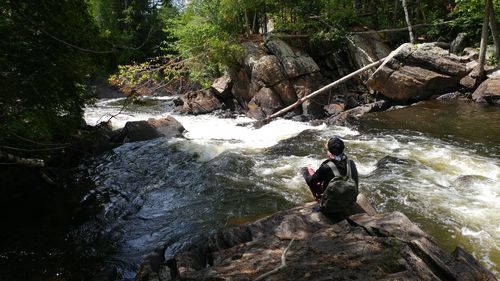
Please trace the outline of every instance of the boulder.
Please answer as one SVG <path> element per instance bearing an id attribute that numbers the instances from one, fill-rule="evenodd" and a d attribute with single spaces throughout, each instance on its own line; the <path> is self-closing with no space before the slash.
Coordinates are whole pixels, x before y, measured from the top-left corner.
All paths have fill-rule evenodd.
<path id="1" fill-rule="evenodd" d="M 130 121 L 126 123 L 124 127 L 121 131 L 121 137 L 124 143 L 148 140 L 163 136 L 156 129 L 153 125 L 146 121 L 142 120 L 140 121 Z"/>
<path id="2" fill-rule="evenodd" d="M 314 91 L 324 86 L 326 82 L 323 76 L 319 73 L 314 73 L 312 74 L 299 77 L 291 81 L 291 83 L 297 96 L 297 98 L 301 98 L 310 94 Z M 303 103 L 302 104 L 302 110 L 304 115 L 311 118 L 321 118 L 325 116 L 325 111 L 322 106 L 328 103 L 328 93 L 323 93 Z"/>
<path id="3" fill-rule="evenodd" d="M 123 129 L 122 128 L 119 135 L 116 139 L 116 141 L 125 143 L 130 142 L 142 141 L 147 140 L 154 139 L 160 137 L 180 137 L 185 130 L 183 126 L 174 118 L 171 116 L 167 116 L 167 117 L 156 119 L 151 118 L 146 121 L 143 120 L 139 121 L 130 121 L 126 123 Z"/>
<path id="4" fill-rule="evenodd" d="M 487 103 L 491 104 L 500 105 L 500 76 L 497 76 L 486 80 L 482 82 L 478 88 L 476 89 L 472 95 L 472 99 L 476 102 L 483 103 Z"/>
<path id="5" fill-rule="evenodd" d="M 351 58 L 352 57 L 354 64 L 354 66 L 358 69 L 363 67 L 387 56 L 391 53 L 391 49 L 388 45 L 384 43 L 382 39 L 378 33 L 372 32 L 374 33 L 359 34 L 355 34 L 351 36 L 351 40 L 348 40 L 348 47 Z M 367 71 L 366 73 L 372 74 L 374 72 Z"/>
<path id="6" fill-rule="evenodd" d="M 273 86 L 272 88 L 277 94 L 280 98 L 283 103 L 284 107 L 292 104 L 296 102 L 298 98 L 296 93 L 293 87 L 289 81 L 283 81 Z"/>
<path id="7" fill-rule="evenodd" d="M 459 86 L 460 80 L 468 74 L 469 70 L 464 64 L 460 62 L 460 58 L 432 44 L 427 44 L 415 45 L 406 43 L 391 54 L 391 58 L 386 60 L 375 72 L 366 83 L 369 87 L 380 92 L 385 96 L 398 102 L 412 102 L 426 99 L 431 96 L 443 94 L 452 91 Z"/>
<path id="8" fill-rule="evenodd" d="M 321 71 L 319 67 L 313 59 L 308 55 L 297 50 L 292 49 L 288 44 L 281 40 L 276 38 L 270 38 L 265 44 L 272 54 L 276 56 L 281 63 L 285 72 L 287 77 L 291 79 L 301 76 L 318 72 Z"/>
<path id="9" fill-rule="evenodd" d="M 316 203 L 310 203 L 285 211 L 280 212 L 250 224 L 237 226 L 222 230 L 197 240 L 175 255 L 174 259 L 167 261 L 173 280 L 253 280 L 274 269 L 282 264 L 282 258 L 286 259 L 286 265 L 270 276 L 269 280 L 374 280 L 496 280 L 493 274 L 484 269 L 471 255 L 458 248 L 451 254 L 443 251 L 415 224 L 410 221 L 404 214 L 398 212 L 379 214 L 373 209 L 365 213 L 361 207 L 370 203 L 358 197 L 358 208 L 356 213 L 336 223 L 315 210 Z M 155 279 L 159 274 L 150 266 L 150 276 Z M 146 276 L 143 271 L 140 276 Z"/>
<path id="10" fill-rule="evenodd" d="M 211 92 L 207 90 L 200 90 L 198 91 L 188 92 L 174 102 L 179 106 L 175 109 L 181 113 L 193 114 L 195 115 L 200 114 L 204 114 L 212 112 L 223 107 L 222 102 Z"/>
<path id="11" fill-rule="evenodd" d="M 279 96 L 272 90 L 263 86 L 253 98 L 249 105 L 249 109 L 248 116 L 255 119 L 262 119 L 269 115 L 273 114 L 283 107 L 283 104 Z"/>
<path id="12" fill-rule="evenodd" d="M 168 116 L 163 118 L 157 119 L 151 118 L 146 121 L 153 126 L 160 134 L 162 136 L 170 138 L 171 137 L 180 137 L 185 130 L 181 123 L 171 116 Z"/>
<path id="13" fill-rule="evenodd" d="M 211 86 L 211 90 L 223 100 L 231 97 L 231 92 L 233 84 L 233 82 L 229 74 L 225 73 L 222 77 L 218 78 L 213 82 Z"/>
<path id="14" fill-rule="evenodd" d="M 254 66 L 263 56 L 267 55 L 267 53 L 265 49 L 261 44 L 254 42 L 249 41 L 247 42 L 242 43 L 242 47 L 245 53 L 244 62 L 243 60 L 244 69 L 247 73 L 248 77 L 249 75 L 250 77 Z"/>
<path id="15" fill-rule="evenodd" d="M 272 55 L 267 55 L 262 57 L 253 65 L 252 74 L 252 82 L 262 87 L 271 87 L 285 80 L 286 78 L 283 73 L 282 67 L 277 57 Z"/>

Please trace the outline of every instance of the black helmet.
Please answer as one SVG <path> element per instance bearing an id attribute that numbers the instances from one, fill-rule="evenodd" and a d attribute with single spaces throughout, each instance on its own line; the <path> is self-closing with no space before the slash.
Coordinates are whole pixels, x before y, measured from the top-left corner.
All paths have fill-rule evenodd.
<path id="1" fill-rule="evenodd" d="M 330 138 L 327 143 L 327 147 L 328 151 L 334 155 L 340 155 L 343 153 L 344 149 L 345 148 L 344 143 L 341 139 L 337 137 L 332 137 L 334 138 Z"/>

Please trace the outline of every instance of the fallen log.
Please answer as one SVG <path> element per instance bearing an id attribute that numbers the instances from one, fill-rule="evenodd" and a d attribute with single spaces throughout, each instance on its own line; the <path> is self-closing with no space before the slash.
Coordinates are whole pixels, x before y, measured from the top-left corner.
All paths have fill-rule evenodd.
<path id="1" fill-rule="evenodd" d="M 262 120 L 256 122 L 254 126 L 257 128 L 261 127 L 266 124 L 267 124 L 273 119 L 280 116 L 289 111 L 297 107 L 306 101 L 342 83 L 347 81 L 352 78 L 374 67 L 378 66 L 384 62 L 385 58 L 383 58 L 364 67 L 341 78 L 332 83 L 329 84 L 315 91 L 314 92 L 299 99 L 294 103 L 288 106 L 269 116 Z"/>
<path id="2" fill-rule="evenodd" d="M 254 127 L 259 128 L 269 123 L 273 119 L 280 116 L 289 111 L 297 107 L 306 101 L 332 88 L 337 86 L 362 73 L 374 67 L 378 67 L 388 61 L 399 53 L 400 51 L 407 44 L 403 44 L 392 52 L 388 56 L 381 59 L 365 66 L 339 79 L 299 99 L 294 103 L 265 118 L 265 119 L 258 121 L 254 125 Z"/>

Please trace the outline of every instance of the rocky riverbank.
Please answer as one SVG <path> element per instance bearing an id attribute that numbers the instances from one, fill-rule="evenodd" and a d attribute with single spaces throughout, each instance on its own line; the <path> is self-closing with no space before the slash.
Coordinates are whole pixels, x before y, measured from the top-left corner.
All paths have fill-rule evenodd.
<path id="1" fill-rule="evenodd" d="M 479 52 L 471 48 L 459 49 L 459 56 L 442 47 L 446 45 L 441 43 L 403 44 L 396 52 L 390 53 L 390 48 L 377 40 L 381 39 L 367 36 L 358 36 L 350 42 L 350 52 L 343 57 L 322 59 L 344 62 L 329 67 L 335 69 L 335 75 L 328 76 L 333 71 L 320 67 L 312 57 L 302 50 L 278 38 L 270 37 L 262 42 L 247 42 L 242 45 L 246 52 L 241 68 L 230 70 L 222 77 L 215 80 L 210 89 L 187 93 L 176 100 L 177 110 L 182 113 L 193 114 L 203 114 L 224 108 L 245 113 L 249 117 L 263 119 L 306 96 L 352 71 L 372 62 L 388 57 L 380 67 L 369 70 L 361 76 L 366 82 L 358 78 L 331 89 L 303 103 L 288 114 L 288 118 L 300 116 L 300 120 L 325 120 L 329 124 L 347 125 L 361 115 L 370 112 L 385 110 L 394 105 L 405 105 L 428 99 L 469 99 L 473 101 L 498 105 L 500 101 L 498 71 L 491 66 L 486 66 L 487 78 L 482 84 L 478 83 L 477 57 Z M 349 65 L 349 61 L 351 66 L 346 68 L 340 66 Z"/>
<path id="2" fill-rule="evenodd" d="M 484 268 L 468 253 L 458 246 L 452 253 L 447 253 L 440 249 L 432 239 L 400 212 L 378 214 L 364 196 L 360 193 L 357 205 L 349 210 L 345 219 L 333 221 L 314 209 L 316 203 L 309 203 L 289 210 L 283 211 L 249 224 L 225 229 L 211 235 L 203 237 L 175 255 L 174 260 L 162 261 L 162 254 L 152 255 L 141 267 L 136 279 L 143 281 L 150 280 L 265 280 L 293 280 L 484 280 L 496 280 L 495 276 Z"/>

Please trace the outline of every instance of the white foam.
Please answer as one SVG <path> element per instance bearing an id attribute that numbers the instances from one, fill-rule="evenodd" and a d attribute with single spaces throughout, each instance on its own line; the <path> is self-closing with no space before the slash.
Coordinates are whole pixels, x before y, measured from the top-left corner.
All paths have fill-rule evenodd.
<path id="1" fill-rule="evenodd" d="M 315 127 L 304 123 L 281 119 L 272 122 L 258 129 L 249 124 L 242 126 L 241 124 L 254 122 L 255 120 L 248 118 L 242 117 L 234 119 L 223 119 L 210 115 L 205 115 L 201 116 L 174 116 L 184 127 L 187 131 L 185 137 L 195 142 L 202 143 L 213 143 L 218 142 L 227 149 L 258 149 L 270 147 L 275 145 L 280 141 L 297 135 L 301 132 L 308 129 L 321 129 L 321 126 Z"/>

